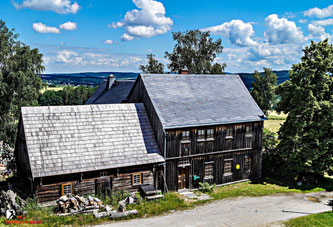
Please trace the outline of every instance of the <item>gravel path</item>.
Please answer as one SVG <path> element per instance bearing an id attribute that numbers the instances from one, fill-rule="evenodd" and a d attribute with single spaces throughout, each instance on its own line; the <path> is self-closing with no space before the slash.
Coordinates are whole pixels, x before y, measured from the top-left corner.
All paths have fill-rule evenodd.
<path id="1" fill-rule="evenodd" d="M 293 218 L 319 212 L 329 211 L 330 207 L 326 206 L 327 200 L 333 197 L 333 193 L 322 192 L 317 193 L 277 195 L 273 196 L 255 197 L 242 197 L 226 199 L 213 202 L 209 204 L 184 211 L 178 211 L 167 215 L 148 218 L 144 218 L 112 223 L 106 223 L 99 226 L 136 226 L 134 227 L 148 226 L 152 227 L 156 226 L 160 227 L 179 226 L 183 227 L 202 226 L 238 226 L 279 226 L 279 223 L 272 224 L 273 222 L 284 221 Z M 316 198 L 320 200 L 315 202 Z M 308 199 L 310 195 L 310 200 Z"/>

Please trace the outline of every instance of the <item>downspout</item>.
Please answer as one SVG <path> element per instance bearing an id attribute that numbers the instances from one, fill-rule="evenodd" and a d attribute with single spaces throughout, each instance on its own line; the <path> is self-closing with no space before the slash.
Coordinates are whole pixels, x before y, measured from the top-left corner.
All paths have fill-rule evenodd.
<path id="1" fill-rule="evenodd" d="M 163 133 L 164 141 L 163 148 L 164 152 L 163 150 L 164 160 L 165 160 L 164 163 L 164 169 L 163 173 L 164 183 L 164 191 L 167 192 L 168 192 L 168 190 L 166 182 L 166 133 L 164 129 L 163 128 Z"/>

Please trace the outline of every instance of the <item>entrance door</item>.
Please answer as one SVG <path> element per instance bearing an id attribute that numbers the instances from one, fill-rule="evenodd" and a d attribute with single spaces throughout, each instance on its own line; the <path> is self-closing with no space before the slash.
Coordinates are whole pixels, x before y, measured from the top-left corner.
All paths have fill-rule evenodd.
<path id="1" fill-rule="evenodd" d="M 189 186 L 188 182 L 189 180 L 189 168 L 187 167 L 183 167 L 185 168 L 179 168 L 178 185 L 178 190 L 181 189 L 188 188 Z"/>

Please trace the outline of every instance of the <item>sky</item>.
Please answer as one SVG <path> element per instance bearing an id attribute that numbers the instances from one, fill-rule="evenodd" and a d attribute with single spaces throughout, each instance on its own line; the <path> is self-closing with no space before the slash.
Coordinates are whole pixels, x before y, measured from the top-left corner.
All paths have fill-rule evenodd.
<path id="1" fill-rule="evenodd" d="M 165 51 L 171 52 L 175 44 L 172 38 L 172 32 L 184 31 L 194 29 L 209 31 L 214 39 L 222 38 L 223 53 L 216 57 L 215 62 L 227 64 L 226 71 L 235 73 L 244 72 L 262 71 L 264 66 L 276 70 L 289 70 L 292 65 L 299 62 L 304 47 L 309 45 L 312 40 L 317 42 L 326 38 L 333 39 L 333 6 L 332 1 L 324 0 L 317 1 L 309 0 L 279 0 L 231 1 L 211 0 L 207 1 L 193 0 L 124 0 L 120 1 L 106 0 L 0 0 L 0 19 L 5 20 L 7 28 L 15 28 L 20 40 L 33 48 L 38 48 L 42 54 L 46 73 L 97 72 L 139 72 L 139 65 L 147 63 L 146 55 L 151 53 L 155 54 L 157 59 L 167 66 L 168 61 L 164 56 Z"/>

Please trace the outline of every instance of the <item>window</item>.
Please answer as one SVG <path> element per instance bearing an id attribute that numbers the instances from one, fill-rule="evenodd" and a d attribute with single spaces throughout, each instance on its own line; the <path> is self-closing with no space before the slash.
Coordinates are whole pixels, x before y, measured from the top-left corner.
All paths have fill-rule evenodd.
<path id="1" fill-rule="evenodd" d="M 248 125 L 247 127 L 246 125 L 246 135 L 245 133 L 246 137 L 251 137 L 252 135 L 252 125 Z"/>
<path id="2" fill-rule="evenodd" d="M 190 155 L 190 144 L 188 143 L 182 143 L 181 146 L 181 152 L 180 156 L 186 156 Z"/>
<path id="3" fill-rule="evenodd" d="M 207 139 L 214 139 L 214 129 L 208 129 L 207 132 Z"/>
<path id="4" fill-rule="evenodd" d="M 245 172 L 250 172 L 251 170 L 251 158 L 249 157 L 245 157 L 244 162 L 244 168 Z"/>
<path id="5" fill-rule="evenodd" d="M 205 130 L 198 130 L 198 139 L 205 139 Z"/>
<path id="6" fill-rule="evenodd" d="M 180 159 L 178 162 L 178 166 L 181 167 L 190 166 L 190 161 L 187 157 L 186 159 Z"/>
<path id="7" fill-rule="evenodd" d="M 61 186 L 62 191 L 62 195 L 65 195 L 70 194 L 71 196 L 72 192 L 72 183 L 67 183 L 69 184 L 62 184 L 62 188 Z"/>
<path id="8" fill-rule="evenodd" d="M 226 130 L 226 138 L 233 138 L 233 128 L 232 127 L 228 127 Z"/>
<path id="9" fill-rule="evenodd" d="M 142 174 L 140 173 L 136 173 L 138 174 L 133 174 L 132 177 L 132 185 L 138 185 L 142 184 Z"/>
<path id="10" fill-rule="evenodd" d="M 100 172 L 100 177 L 103 177 L 108 175 L 107 172 L 108 171 L 103 171 L 105 172 Z"/>
<path id="11" fill-rule="evenodd" d="M 212 179 L 213 177 L 213 162 L 208 162 L 206 163 L 205 164 L 205 172 L 204 179 Z"/>
<path id="12" fill-rule="evenodd" d="M 182 134 L 182 138 L 180 139 L 185 140 L 190 140 L 190 132 L 188 131 L 183 131 Z"/>
<path id="13" fill-rule="evenodd" d="M 232 162 L 234 161 L 230 160 L 225 160 L 224 163 L 224 175 L 232 175 Z"/>

